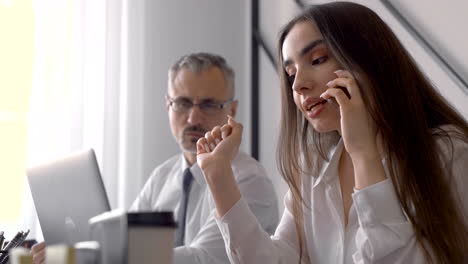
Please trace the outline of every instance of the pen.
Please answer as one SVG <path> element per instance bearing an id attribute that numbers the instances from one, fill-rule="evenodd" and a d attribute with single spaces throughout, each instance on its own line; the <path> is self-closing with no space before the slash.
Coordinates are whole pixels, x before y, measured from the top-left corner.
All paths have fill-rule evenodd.
<path id="1" fill-rule="evenodd" d="M 4 255 L 4 254 L 8 253 L 3 251 L 4 235 L 4 231 L 0 231 L 0 259 L 2 259 Z"/>
<path id="2" fill-rule="evenodd" d="M 4 249 L 3 248 L 4 236 L 4 231 L 0 231 L 0 250 Z"/>
<path id="3" fill-rule="evenodd" d="M 22 246 L 23 243 L 27 237 L 30 231 L 31 230 L 27 230 L 27 231 L 23 233 L 22 231 L 22 234 L 15 245 L 13 246 L 15 247 Z"/>

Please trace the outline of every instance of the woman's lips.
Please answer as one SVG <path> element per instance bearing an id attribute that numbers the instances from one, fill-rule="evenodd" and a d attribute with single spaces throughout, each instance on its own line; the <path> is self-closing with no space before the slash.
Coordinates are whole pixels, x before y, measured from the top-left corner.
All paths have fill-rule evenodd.
<path id="1" fill-rule="evenodd" d="M 306 109 L 307 111 L 311 111 L 313 108 L 318 106 L 327 102 L 325 99 L 322 99 L 313 103 L 308 104 L 307 108 Z"/>
<path id="2" fill-rule="evenodd" d="M 327 101 L 325 100 L 318 102 L 310 106 L 308 110 L 307 111 L 307 116 L 310 118 L 315 118 L 325 109 Z"/>
<path id="3" fill-rule="evenodd" d="M 324 103 L 322 102 L 326 100 L 319 97 L 310 97 L 308 98 L 304 98 L 306 99 L 302 102 L 302 106 L 306 111 L 310 111 L 311 109 L 319 104 Z"/>

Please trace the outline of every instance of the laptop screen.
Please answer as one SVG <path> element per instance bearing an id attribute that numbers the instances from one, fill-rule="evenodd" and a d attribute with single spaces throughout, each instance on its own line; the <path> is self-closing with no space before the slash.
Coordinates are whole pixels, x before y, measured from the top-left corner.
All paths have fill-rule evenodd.
<path id="1" fill-rule="evenodd" d="M 75 153 L 66 157 L 27 170 L 29 185 L 46 244 L 53 244 L 62 243 L 73 244 L 80 241 L 85 241 L 90 239 L 88 220 L 94 216 L 110 210 L 109 204 L 99 169 L 94 151 L 91 149 L 86 151 Z"/>

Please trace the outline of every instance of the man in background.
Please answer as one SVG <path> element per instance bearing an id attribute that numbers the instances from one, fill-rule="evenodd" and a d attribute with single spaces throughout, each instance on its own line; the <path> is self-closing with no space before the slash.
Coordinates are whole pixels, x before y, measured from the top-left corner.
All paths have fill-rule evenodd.
<path id="1" fill-rule="evenodd" d="M 234 72 L 222 57 L 207 53 L 197 53 L 184 56 L 177 61 L 169 70 L 168 79 L 168 89 L 166 97 L 166 108 L 168 112 L 171 130 L 174 137 L 181 149 L 182 153 L 171 158 L 157 167 L 153 172 L 132 206 L 130 210 L 139 211 L 167 210 L 175 212 L 179 227 L 176 232 L 176 241 L 174 255 L 174 264 L 193 263 L 229 263 L 224 246 L 224 242 L 215 220 L 215 206 L 204 177 L 196 162 L 196 143 L 199 138 L 216 126 L 221 126 L 227 122 L 228 115 L 235 116 L 238 105 L 238 101 L 234 99 Z M 243 196 L 265 230 L 271 234 L 275 230 L 278 220 L 277 200 L 273 186 L 264 169 L 257 161 L 243 152 L 240 152 L 233 162 L 233 170 Z"/>
<path id="2" fill-rule="evenodd" d="M 168 79 L 168 89 L 166 97 L 166 108 L 168 112 L 171 130 L 174 137 L 183 152 L 171 158 L 155 168 L 143 189 L 131 207 L 131 211 L 174 211 L 179 227 L 176 232 L 176 239 L 174 257 L 174 264 L 193 263 L 229 263 L 224 246 L 224 242 L 215 220 L 215 206 L 204 177 L 196 162 L 196 143 L 199 138 L 216 126 L 221 126 L 227 122 L 228 115 L 235 116 L 238 105 L 238 101 L 234 99 L 234 72 L 222 57 L 207 53 L 197 53 L 184 56 L 177 61 L 169 70 Z M 265 230 L 271 234 L 275 231 L 278 220 L 278 209 L 276 196 L 273 186 L 264 169 L 258 162 L 248 155 L 240 151 L 238 155 L 233 162 L 233 170 L 243 196 Z"/>

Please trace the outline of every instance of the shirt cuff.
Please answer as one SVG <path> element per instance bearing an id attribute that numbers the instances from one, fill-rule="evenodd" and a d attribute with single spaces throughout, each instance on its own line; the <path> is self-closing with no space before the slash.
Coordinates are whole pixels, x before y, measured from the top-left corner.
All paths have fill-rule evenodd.
<path id="1" fill-rule="evenodd" d="M 352 196 L 360 224 L 364 227 L 370 227 L 377 224 L 386 223 L 407 221 L 407 220 L 402 210 L 398 199 L 395 192 L 394 188 L 390 179 L 385 180 L 377 183 L 360 190 L 355 189 Z"/>
<path id="2" fill-rule="evenodd" d="M 250 210 L 246 202 L 241 198 L 230 210 L 221 218 L 216 217 L 216 220 L 225 241 L 229 243 L 229 245 L 237 245 L 248 234 L 251 227 L 257 225 L 256 219 Z"/>

